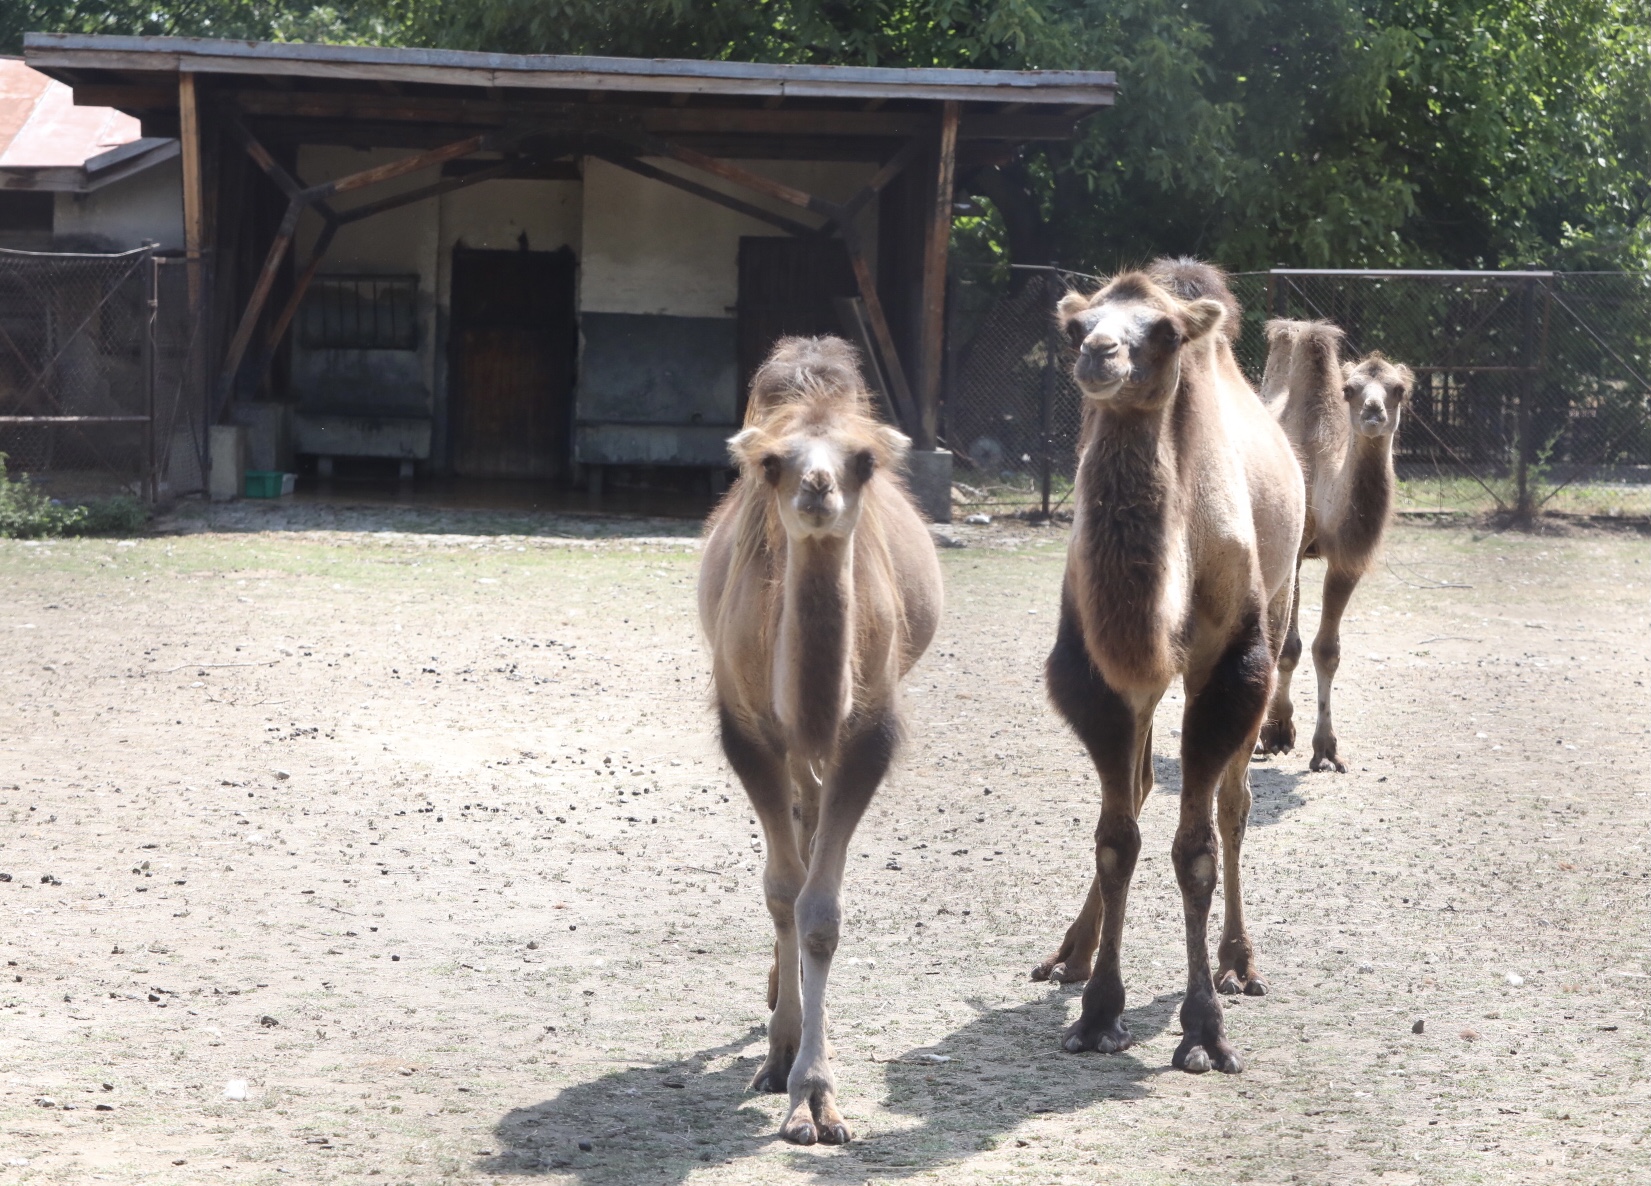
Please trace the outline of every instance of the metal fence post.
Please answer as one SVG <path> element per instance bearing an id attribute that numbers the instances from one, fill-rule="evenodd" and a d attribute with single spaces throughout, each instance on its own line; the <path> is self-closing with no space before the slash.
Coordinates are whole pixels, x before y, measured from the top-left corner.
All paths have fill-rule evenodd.
<path id="1" fill-rule="evenodd" d="M 1529 464 L 1532 451 L 1531 430 L 1531 405 L 1534 399 L 1535 349 L 1534 317 L 1536 281 L 1531 278 L 1523 287 L 1521 314 L 1521 368 L 1516 415 L 1516 515 L 1523 520 L 1529 518 L 1535 508 L 1530 486 Z"/>
<path id="2" fill-rule="evenodd" d="M 146 297 L 141 347 L 145 390 L 145 453 L 142 497 L 151 504 L 158 502 L 159 492 L 156 422 L 156 323 L 159 300 L 159 260 L 153 253 L 148 260 L 148 290 Z"/>
<path id="3" fill-rule="evenodd" d="M 1051 512 L 1053 435 L 1052 420 L 1058 369 L 1061 363 L 1061 335 L 1052 315 L 1046 335 L 1046 355 L 1039 410 L 1039 429 L 1041 512 L 1042 519 L 1048 521 Z"/>

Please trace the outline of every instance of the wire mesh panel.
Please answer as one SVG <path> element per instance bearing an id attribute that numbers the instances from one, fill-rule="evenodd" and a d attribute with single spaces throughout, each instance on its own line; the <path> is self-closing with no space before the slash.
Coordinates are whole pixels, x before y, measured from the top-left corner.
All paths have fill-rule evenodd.
<path id="1" fill-rule="evenodd" d="M 1069 286 L 1067 273 L 1039 271 L 1007 276 L 983 270 L 961 272 L 952 304 L 953 364 L 944 418 L 944 439 L 954 455 L 954 514 L 1017 514 L 1042 516 L 1068 509 L 1081 416 L 1081 397 L 1072 378 L 1066 350 L 1054 318 L 1055 305 Z"/>
<path id="2" fill-rule="evenodd" d="M 57 497 L 128 493 L 148 497 L 199 489 L 205 418 L 188 410 L 200 390 L 195 359 L 205 342 L 196 342 L 184 269 L 147 248 L 115 254 L 0 252 L 0 450 L 11 473 L 27 473 Z M 180 423 L 189 437 L 193 464 L 174 475 L 169 465 Z"/>
<path id="3" fill-rule="evenodd" d="M 1651 278 L 1637 274 L 1281 271 L 1235 277 L 1235 292 L 1251 311 L 1239 355 L 1253 379 L 1259 379 L 1267 350 L 1256 308 L 1277 317 L 1329 320 L 1345 331 L 1350 356 L 1377 350 L 1412 367 L 1418 382 L 1394 447 L 1403 507 L 1448 509 L 1561 510 L 1575 513 L 1641 517 L 1651 513 L 1651 383 Z"/>

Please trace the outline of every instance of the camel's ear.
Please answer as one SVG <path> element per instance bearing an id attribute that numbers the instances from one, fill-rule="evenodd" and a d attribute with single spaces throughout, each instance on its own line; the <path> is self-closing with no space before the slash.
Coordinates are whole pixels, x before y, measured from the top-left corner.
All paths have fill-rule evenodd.
<path id="1" fill-rule="evenodd" d="M 1415 375 L 1409 367 L 1403 364 L 1394 364 L 1402 385 L 1401 402 L 1408 403 L 1415 386 Z"/>
<path id="2" fill-rule="evenodd" d="M 1341 377 L 1344 387 L 1351 382 L 1356 366 L 1355 362 L 1345 361 L 1341 365 Z"/>
<path id="3" fill-rule="evenodd" d="M 727 443 L 729 455 L 736 465 L 742 468 L 755 468 L 761 465 L 763 449 L 766 443 L 766 435 L 761 429 L 754 427 L 747 427 L 729 439 Z"/>
<path id="4" fill-rule="evenodd" d="M 902 465 L 911 448 L 911 439 L 890 425 L 879 425 L 876 430 L 880 445 L 884 455 L 883 460 L 886 465 L 896 468 Z"/>
<path id="5" fill-rule="evenodd" d="M 1188 303 L 1184 308 L 1183 314 L 1186 326 L 1186 341 L 1191 342 L 1204 337 L 1219 328 L 1225 319 L 1226 311 L 1221 302 L 1210 298 L 1201 298 Z"/>
<path id="6" fill-rule="evenodd" d="M 1060 322 L 1064 323 L 1090 307 L 1091 298 L 1075 291 L 1068 291 L 1057 304 L 1057 317 Z"/>

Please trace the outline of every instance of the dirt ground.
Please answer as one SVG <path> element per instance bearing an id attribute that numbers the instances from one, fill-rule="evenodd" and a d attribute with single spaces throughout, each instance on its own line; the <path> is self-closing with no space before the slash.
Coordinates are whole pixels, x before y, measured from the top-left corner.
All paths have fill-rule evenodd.
<path id="1" fill-rule="evenodd" d="M 1028 970 L 1056 944 L 1089 882 L 1098 787 L 1083 753 L 1045 704 L 1041 683 L 1065 541 L 1059 529 L 954 529 L 942 554 L 950 600 L 940 638 L 908 684 L 912 740 L 854 846 L 845 934 L 830 992 L 841 1099 L 859 1139 L 847 1148 L 790 1148 L 775 1138 L 783 1100 L 743 1092 L 761 1051 L 771 934 L 760 895 L 757 830 L 713 743 L 705 659 L 693 610 L 697 527 L 677 521 L 242 506 L 180 516 L 157 538 L 0 545 L 0 1183 L 713 1183 L 1626 1182 L 1651 1176 L 1648 1016 L 1648 577 L 1645 538 L 1617 533 L 1548 538 L 1407 523 L 1355 601 L 1346 628 L 1337 723 L 1351 773 L 1307 775 L 1305 753 L 1254 765 L 1255 809 L 1245 856 L 1248 911 L 1272 995 L 1229 1003 L 1228 1030 L 1248 1066 L 1239 1078 L 1171 1070 L 1183 969 L 1180 906 L 1167 853 L 1176 809 L 1178 697 L 1166 700 L 1123 959 L 1135 1048 L 1116 1057 L 1058 1052 L 1081 989 L 1031 983 Z M 1311 565 L 1303 624 L 1316 622 L 1318 567 Z"/>

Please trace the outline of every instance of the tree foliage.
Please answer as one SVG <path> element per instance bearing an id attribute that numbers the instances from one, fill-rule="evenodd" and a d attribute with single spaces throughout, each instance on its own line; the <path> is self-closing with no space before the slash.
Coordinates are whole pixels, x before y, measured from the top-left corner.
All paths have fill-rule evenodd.
<path id="1" fill-rule="evenodd" d="M 1121 80 L 1117 108 L 1089 119 L 1077 142 L 1031 149 L 1017 162 L 963 179 L 984 213 L 961 224 L 961 242 L 991 257 L 1107 269 L 1161 252 L 1196 253 L 1238 268 L 1274 266 L 1651 267 L 1651 21 L 1644 0 L 341 0 L 333 7 L 244 0 L 141 4 L 134 0 L 22 0 L 6 7 L 0 34 L 15 38 L 21 27 L 402 43 L 515 52 L 596 53 L 867 65 L 1113 69 Z"/>

